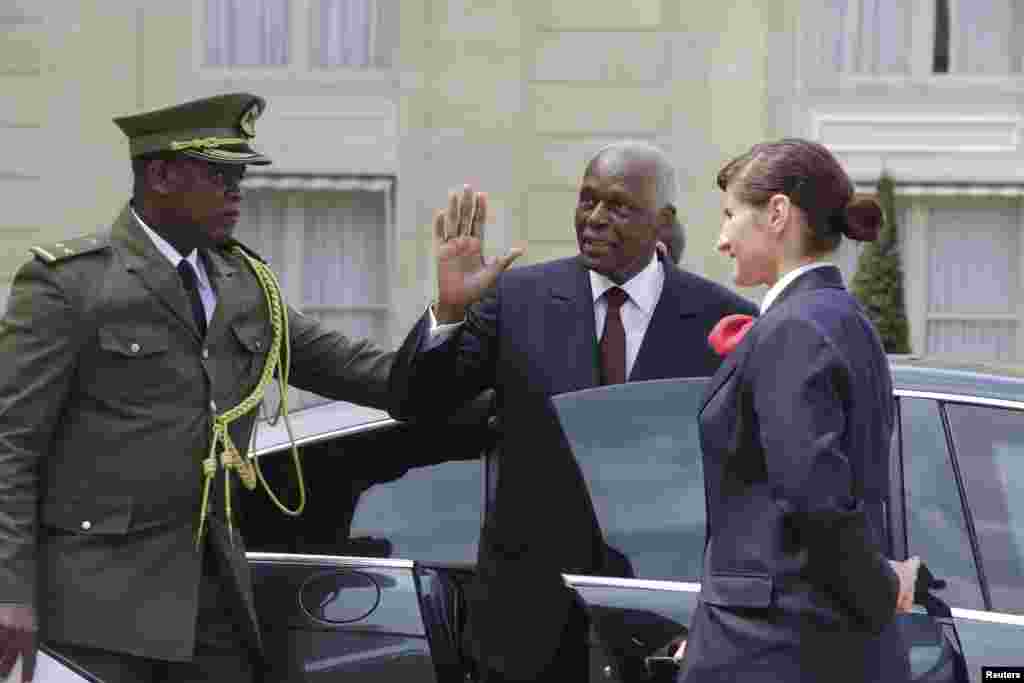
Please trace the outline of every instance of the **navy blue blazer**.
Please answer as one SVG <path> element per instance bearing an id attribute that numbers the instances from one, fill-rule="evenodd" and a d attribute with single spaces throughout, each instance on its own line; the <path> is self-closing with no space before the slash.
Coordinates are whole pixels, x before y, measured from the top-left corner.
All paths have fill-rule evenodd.
<path id="1" fill-rule="evenodd" d="M 513 678 L 529 679 L 549 662 L 564 626 L 570 599 L 559 574 L 600 572 L 607 557 L 582 476 L 565 443 L 547 398 L 553 395 L 596 386 L 600 383 L 593 297 L 588 269 L 575 257 L 512 269 L 502 274 L 492 294 L 471 308 L 458 332 L 442 346 L 423 352 L 429 333 L 429 316 L 425 314 L 399 349 L 391 375 L 392 415 L 400 419 L 439 419 L 484 389 L 493 387 L 502 434 L 498 447 L 501 454 L 493 505 L 486 513 L 479 548 L 473 636 L 487 665 Z M 677 268 L 663 259 L 665 283 L 629 378 L 633 381 L 675 377 L 712 376 L 721 362 L 706 341 L 711 328 L 723 315 L 757 312 L 753 304 L 720 285 Z"/>
<path id="2" fill-rule="evenodd" d="M 740 680 L 744 674 L 756 674 L 751 680 L 788 681 L 905 681 L 909 675 L 903 643 L 893 622 L 899 581 L 881 552 L 888 547 L 885 519 L 889 492 L 889 453 L 895 417 L 889 363 L 876 331 L 854 298 L 845 290 L 838 268 L 823 267 L 810 270 L 792 282 L 753 326 L 711 380 L 699 418 L 707 504 L 707 530 L 701 600 L 694 616 L 680 680 L 689 683 L 716 680 Z"/>

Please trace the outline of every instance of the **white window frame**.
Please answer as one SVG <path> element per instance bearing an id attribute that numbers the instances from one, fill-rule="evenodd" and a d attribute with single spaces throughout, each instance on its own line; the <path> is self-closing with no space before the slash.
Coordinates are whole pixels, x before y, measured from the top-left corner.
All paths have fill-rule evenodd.
<path id="1" fill-rule="evenodd" d="M 304 217 L 304 211 L 295 203 L 302 193 L 325 191 L 339 192 L 354 191 L 382 192 L 385 196 L 385 263 L 378 266 L 388 274 L 387 281 L 392 284 L 396 274 L 392 268 L 396 262 L 397 234 L 394 217 L 395 183 L 393 177 L 357 178 L 342 176 L 318 176 L 314 177 L 264 173 L 254 173 L 246 176 L 242 186 L 247 189 L 265 189 L 296 193 L 289 197 L 289 209 Z M 307 305 L 302 299 L 303 278 L 290 278 L 285 284 L 284 298 L 299 311 L 311 313 L 332 312 L 378 312 L 384 314 L 385 330 L 384 339 L 376 340 L 384 346 L 393 338 L 395 310 L 393 292 L 393 286 L 381 294 L 383 302 L 361 305 Z M 297 235 L 286 241 L 289 271 L 301 270 L 297 265 L 303 262 L 303 235 Z M 296 218 L 295 225 L 302 222 Z"/>
<path id="2" fill-rule="evenodd" d="M 962 197 L 966 199 L 991 198 L 1024 198 L 1024 187 L 1018 185 L 961 187 L 957 186 L 926 186 L 904 185 L 896 188 L 897 196 L 909 201 L 906 224 L 901 226 L 904 259 L 903 266 L 905 283 L 913 278 L 914 286 L 905 289 L 905 303 L 910 326 L 911 346 L 915 353 L 925 354 L 927 349 L 927 329 L 929 321 L 947 319 L 964 320 L 1011 321 L 1017 324 L 1016 345 L 1016 362 L 1024 362 L 1024 296 L 1018 298 L 1015 314 L 939 314 L 928 312 L 929 293 L 928 236 L 929 201 L 941 197 Z M 1018 241 L 1018 268 L 1024 267 L 1024 234 Z"/>
<path id="3" fill-rule="evenodd" d="M 395 221 L 396 181 L 393 176 L 379 176 L 365 177 L 318 175 L 313 176 L 255 172 L 246 176 L 242 183 L 243 189 L 257 190 L 262 189 L 288 193 L 287 211 L 295 215 L 286 223 L 297 225 L 304 223 L 305 213 L 301 206 L 302 194 L 324 191 L 333 192 L 366 191 L 383 193 L 385 201 L 384 263 L 378 265 L 386 274 L 386 286 L 376 302 L 356 305 L 322 304 L 307 304 L 303 299 L 303 278 L 301 274 L 304 257 L 303 251 L 304 233 L 294 234 L 286 242 L 285 262 L 278 268 L 291 274 L 299 273 L 301 277 L 290 277 L 282 285 L 282 293 L 286 303 L 301 312 L 309 314 L 326 313 L 380 313 L 383 324 L 382 337 L 373 340 L 385 349 L 396 345 L 396 264 L 398 235 Z M 288 387 L 290 405 L 298 407 L 301 389 Z M 270 410 L 277 406 L 265 403 L 261 408 L 261 419 L 270 417 Z M 342 328 L 341 333 L 351 334 Z"/>
<path id="4" fill-rule="evenodd" d="M 341 81 L 376 83 L 393 81 L 397 72 L 394 66 L 387 68 L 372 67 L 366 68 L 322 67 L 314 63 L 313 55 L 318 40 L 314 22 L 319 0 L 288 0 L 289 24 L 289 63 L 282 66 L 254 67 L 210 66 L 205 64 L 206 27 L 205 22 L 205 0 L 192 0 L 193 43 L 192 48 L 193 71 L 203 81 L 232 81 L 299 82 L 323 84 L 335 84 Z M 376 32 L 376 22 L 371 22 L 371 55 Z M 369 0 L 376 16 L 378 3 L 393 0 Z"/>
<path id="5" fill-rule="evenodd" d="M 832 85 L 850 91 L 862 85 L 879 84 L 894 86 L 923 86 L 940 89 L 959 89 L 977 87 L 995 87 L 1008 92 L 1024 92 L 1024 74 L 980 75 L 950 73 L 932 74 L 932 66 L 935 14 L 935 0 L 886 0 L 890 2 L 909 2 L 912 19 L 910 41 L 910 72 L 906 74 L 871 74 L 859 73 L 852 68 L 854 51 L 858 44 L 858 31 L 863 0 L 850 0 L 844 28 L 842 49 L 847 56 L 841 72 L 836 76 L 833 70 Z M 831 69 L 831 60 L 822 54 L 807 55 L 806 31 L 819 31 L 824 18 L 823 8 L 819 0 L 804 0 L 804 11 L 797 18 L 797 29 L 794 33 L 796 44 L 796 66 L 799 83 L 807 82 L 812 88 L 823 86 L 821 70 L 827 61 L 827 69 Z M 948 0 L 950 16 L 950 68 L 954 69 L 957 62 L 958 40 L 957 21 L 962 3 L 991 0 Z"/>

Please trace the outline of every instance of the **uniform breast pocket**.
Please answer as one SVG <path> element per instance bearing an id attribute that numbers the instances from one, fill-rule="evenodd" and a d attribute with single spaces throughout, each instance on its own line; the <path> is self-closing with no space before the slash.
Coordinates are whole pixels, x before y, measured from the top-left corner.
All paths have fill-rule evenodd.
<path id="1" fill-rule="evenodd" d="M 231 329 L 238 346 L 235 355 L 237 362 L 238 376 L 243 379 L 250 378 L 256 382 L 263 371 L 271 344 L 271 335 L 269 326 L 265 321 L 257 319 L 235 321 L 230 325 Z"/>
<path id="2" fill-rule="evenodd" d="M 83 368 L 83 372 L 93 377 L 90 384 L 96 392 L 106 395 L 121 395 L 148 398 L 165 391 L 178 391 L 182 383 L 190 381 L 184 366 L 175 360 L 177 354 L 171 353 L 172 346 L 169 329 L 153 325 L 137 324 L 104 325 L 98 329 L 99 353 L 94 362 Z"/>

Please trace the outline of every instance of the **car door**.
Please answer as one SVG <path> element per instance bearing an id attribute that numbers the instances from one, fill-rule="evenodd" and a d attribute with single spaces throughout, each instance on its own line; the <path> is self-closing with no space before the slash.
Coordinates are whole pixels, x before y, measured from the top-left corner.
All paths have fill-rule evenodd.
<path id="1" fill-rule="evenodd" d="M 644 658 L 659 654 L 670 654 L 672 640 L 685 637 L 699 593 L 705 526 L 705 496 L 696 420 L 707 379 L 681 379 L 626 383 L 563 394 L 552 399 L 564 431 L 589 488 L 604 537 L 612 555 L 620 558 L 618 576 L 566 576 L 566 580 L 585 601 L 592 621 L 591 642 L 591 681 L 649 681 Z"/>
<path id="2" fill-rule="evenodd" d="M 982 667 L 1024 667 L 1024 587 L 1024 404 L 964 396 L 907 394 L 900 398 L 902 421 L 910 432 L 904 436 L 904 460 L 911 475 L 928 480 L 907 482 L 909 552 L 923 555 L 937 576 L 947 580 L 947 588 L 937 592 L 949 605 L 971 680 L 983 680 Z M 936 433 L 929 439 L 921 434 L 926 430 Z M 914 483 L 923 491 L 914 495 Z"/>
<path id="3" fill-rule="evenodd" d="M 262 493 L 249 497 L 244 520 L 257 609 L 269 662 L 268 680 L 295 682 L 333 681 L 360 682 L 394 681 L 454 683 L 464 681 L 464 664 L 459 646 L 463 612 L 461 587 L 472 573 L 481 519 L 482 487 L 480 452 L 488 446 L 484 413 L 450 425 L 401 425 L 376 412 L 337 403 L 313 408 L 319 415 L 299 415 L 303 471 L 308 491 L 307 509 L 299 519 L 283 516 Z M 257 438 L 256 450 L 265 476 L 278 495 L 295 502 L 294 473 L 280 433 L 269 430 Z"/>
<path id="4" fill-rule="evenodd" d="M 645 664 L 647 657 L 672 653 L 671 640 L 684 637 L 699 594 L 705 529 L 705 500 L 697 417 L 707 379 L 672 379 L 600 387 L 554 397 L 553 402 L 567 438 L 585 476 L 607 543 L 628 560 L 626 576 L 566 576 L 566 580 L 584 599 L 592 617 L 592 681 L 621 681 L 672 680 L 669 672 L 651 677 Z M 953 624 L 937 614 L 931 616 L 922 606 L 917 613 L 896 616 L 908 647 L 914 680 L 933 682 L 958 681 L 963 669 Z"/>

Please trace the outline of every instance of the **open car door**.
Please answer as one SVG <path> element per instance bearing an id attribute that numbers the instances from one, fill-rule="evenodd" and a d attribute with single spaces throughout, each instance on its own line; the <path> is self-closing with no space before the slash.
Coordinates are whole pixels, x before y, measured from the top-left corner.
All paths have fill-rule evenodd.
<path id="1" fill-rule="evenodd" d="M 307 409 L 293 417 L 293 431 L 302 448 L 303 471 L 309 493 L 305 512 L 298 518 L 283 516 L 260 490 L 248 496 L 243 521 L 256 600 L 268 662 L 267 680 L 291 683 L 342 680 L 349 682 L 465 683 L 465 663 L 460 646 L 465 617 L 462 587 L 472 576 L 480 527 L 483 495 L 481 453 L 491 445 L 487 417 L 490 396 L 480 398 L 446 424 L 420 425 L 394 422 L 383 412 L 338 402 Z M 282 423 L 257 435 L 254 451 L 271 486 L 294 507 L 294 473 Z"/>
<path id="2" fill-rule="evenodd" d="M 673 644 L 685 636 L 699 593 L 705 525 L 704 487 L 696 419 L 707 380 L 699 378 L 637 382 L 592 388 L 553 397 L 552 401 L 563 430 L 586 481 L 609 552 L 624 559 L 622 576 L 566 576 L 567 583 L 581 595 L 591 617 L 592 682 L 674 680 L 672 671 L 649 671 L 648 657 L 673 654 Z"/>

